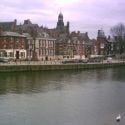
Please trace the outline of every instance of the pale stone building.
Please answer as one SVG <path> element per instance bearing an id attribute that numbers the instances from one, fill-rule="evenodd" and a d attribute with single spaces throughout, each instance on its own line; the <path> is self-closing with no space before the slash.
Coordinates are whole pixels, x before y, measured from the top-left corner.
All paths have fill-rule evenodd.
<path id="1" fill-rule="evenodd" d="M 40 60 L 42 61 L 47 60 L 45 61 L 50 60 L 54 60 L 55 58 L 55 43 L 56 39 L 52 38 L 50 38 L 48 34 L 44 32 L 41 34 L 40 33 L 37 37 L 33 37 L 35 38 L 28 36 L 30 37 L 27 37 L 28 42 L 26 43 L 28 43 L 27 48 L 27 56 L 28 60 Z"/>

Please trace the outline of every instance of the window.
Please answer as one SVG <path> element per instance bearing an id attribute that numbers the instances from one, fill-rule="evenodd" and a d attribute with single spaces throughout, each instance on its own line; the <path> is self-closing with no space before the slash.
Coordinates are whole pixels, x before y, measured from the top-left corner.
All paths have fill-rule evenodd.
<path id="1" fill-rule="evenodd" d="M 19 43 L 19 39 L 17 37 L 16 42 Z"/>
<path id="2" fill-rule="evenodd" d="M 23 58 L 25 57 L 25 52 L 21 52 L 20 54 L 22 59 Z"/>
<path id="3" fill-rule="evenodd" d="M 7 52 L 4 52 L 3 55 L 5 57 L 7 57 Z"/>
<path id="4" fill-rule="evenodd" d="M 4 44 L 4 49 L 6 49 L 6 44 Z"/>
<path id="5" fill-rule="evenodd" d="M 101 49 L 104 49 L 104 43 L 101 43 L 100 46 Z"/>
<path id="6" fill-rule="evenodd" d="M 10 57 L 13 57 L 14 55 L 13 51 L 12 53 L 11 51 L 9 54 Z"/>

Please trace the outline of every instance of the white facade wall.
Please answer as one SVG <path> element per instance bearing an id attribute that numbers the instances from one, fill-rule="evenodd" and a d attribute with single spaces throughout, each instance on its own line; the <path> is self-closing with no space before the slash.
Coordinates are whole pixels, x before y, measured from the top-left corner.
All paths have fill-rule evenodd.
<path id="1" fill-rule="evenodd" d="M 1 51 L 4 51 L 4 55 L 3 53 L 2 55 L 3 52 L 1 52 L 0 56 L 2 57 L 13 58 L 11 59 L 16 59 L 16 55 L 18 51 L 19 55 L 19 59 L 24 60 L 26 59 L 27 55 L 27 53 L 25 49 L 5 49 Z M 6 54 L 5 55 L 5 53 L 6 53 Z"/>
<path id="2" fill-rule="evenodd" d="M 30 40 L 29 40 L 28 44 L 28 48 L 27 53 L 28 53 L 27 58 L 30 59 L 32 58 L 33 53 L 35 53 L 37 59 L 40 60 L 53 60 L 55 57 L 55 43 L 56 39 L 46 38 L 36 38 L 33 40 L 34 39 Z"/>

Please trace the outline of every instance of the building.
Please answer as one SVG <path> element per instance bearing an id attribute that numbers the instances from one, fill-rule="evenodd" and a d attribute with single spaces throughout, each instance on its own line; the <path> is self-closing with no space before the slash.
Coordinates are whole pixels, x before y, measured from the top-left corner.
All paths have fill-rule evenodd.
<path id="1" fill-rule="evenodd" d="M 92 41 L 90 40 L 87 32 L 85 33 L 80 33 L 80 32 L 79 30 L 76 34 L 72 33 L 74 34 L 71 33 L 71 38 L 73 41 L 72 40 L 74 51 L 74 57 L 76 57 L 80 59 L 82 59 L 90 57 L 90 56 L 92 52 L 91 53 L 92 49 Z"/>
<path id="2" fill-rule="evenodd" d="M 83 59 L 90 56 L 91 54 L 92 47 L 92 43 L 88 36 L 88 33 L 72 32 L 69 36 L 68 38 L 66 35 L 61 35 L 56 41 L 56 55 L 60 58 L 58 59 L 68 58 L 72 58 Z"/>
<path id="3" fill-rule="evenodd" d="M 50 37 L 51 35 L 51 37 L 56 39 L 60 37 L 60 35 L 66 35 L 68 37 L 70 33 L 70 29 L 69 31 L 70 27 L 70 23 L 68 21 L 66 25 L 64 25 L 63 14 L 60 12 L 58 16 L 58 20 L 55 28 L 49 29 L 46 27 L 41 27 L 41 29 L 49 34 Z"/>
<path id="4" fill-rule="evenodd" d="M 40 28 L 39 28 L 38 24 L 34 24 L 28 19 L 23 21 L 25 22 L 24 23 L 16 26 L 16 31 L 20 33 L 28 33 L 32 36 L 34 36 L 34 32 L 36 37 L 38 33 Z"/>
<path id="5" fill-rule="evenodd" d="M 105 34 L 103 30 L 98 30 L 97 40 L 96 41 L 94 47 L 96 54 L 97 55 L 107 55 L 107 46 L 108 42 L 106 38 Z"/>
<path id="6" fill-rule="evenodd" d="M 68 42 L 67 44 L 68 40 L 68 39 L 66 35 L 64 34 L 60 35 L 56 40 L 55 45 L 55 50 L 56 58 L 59 60 L 65 58 L 70 58 L 70 56 L 68 52 Z"/>
<path id="7" fill-rule="evenodd" d="M 27 56 L 26 49 L 26 38 L 25 36 L 15 32 L 4 31 L 0 31 L 0 57 L 8 57 L 6 58 L 16 59 L 25 60 Z"/>
<path id="8" fill-rule="evenodd" d="M 64 26 L 63 16 L 64 15 L 60 12 L 58 16 L 58 20 L 56 28 L 59 33 L 62 34 L 60 33 L 65 33 L 69 34 L 69 23 L 68 21 L 66 26 Z"/>
<path id="9" fill-rule="evenodd" d="M 44 33 L 40 34 L 36 37 L 27 36 L 28 43 L 27 48 L 27 56 L 28 60 L 38 60 L 43 61 L 47 60 L 45 61 L 51 60 L 55 60 L 55 43 L 56 39 L 49 37 L 49 35 L 47 33 L 43 32 Z"/>

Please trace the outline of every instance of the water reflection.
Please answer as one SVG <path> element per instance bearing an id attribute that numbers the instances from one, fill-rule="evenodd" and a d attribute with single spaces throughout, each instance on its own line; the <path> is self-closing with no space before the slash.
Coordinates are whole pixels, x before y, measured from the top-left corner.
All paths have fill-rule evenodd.
<path id="1" fill-rule="evenodd" d="M 59 71 L 30 72 L 10 73 L 0 73 L 0 125 L 36 125 L 42 125 L 40 124 L 47 125 L 115 125 L 115 116 L 120 112 L 122 116 L 124 116 L 125 108 L 125 102 L 124 98 L 125 88 L 125 78 L 124 76 L 125 72 L 124 68 L 117 68 L 115 69 L 104 69 L 80 71 L 71 70 Z M 125 122 L 125 118 L 122 118 L 121 124 Z"/>
<path id="2" fill-rule="evenodd" d="M 105 80 L 110 79 L 110 80 L 114 79 L 117 81 L 121 80 L 125 81 L 125 77 L 121 76 L 121 73 L 122 75 L 124 71 L 123 67 L 122 69 L 109 69 L 97 70 L 79 71 L 74 71 L 70 70 L 64 71 L 52 71 L 36 72 L 32 72 L 8 73 L 0 73 L 0 94 L 13 93 L 31 93 L 46 92 L 54 90 L 60 90 L 65 89 L 70 86 L 84 85 L 88 83 L 88 82 L 92 84 L 94 82 L 98 83 L 96 84 L 100 84 Z"/>
<path id="3" fill-rule="evenodd" d="M 38 92 L 45 92 L 54 89 L 56 90 L 61 89 L 64 87 L 63 84 L 64 83 L 60 84 L 59 85 L 60 81 L 66 82 L 64 81 L 70 77 L 67 75 L 72 75 L 77 72 L 72 73 L 72 71 L 68 71 L 64 72 L 63 71 L 59 72 L 55 71 L 46 71 L 42 72 L 30 72 L 22 73 L 24 72 L 18 73 L 1 73 L 0 76 L 0 94 L 11 93 L 21 93 Z"/>

